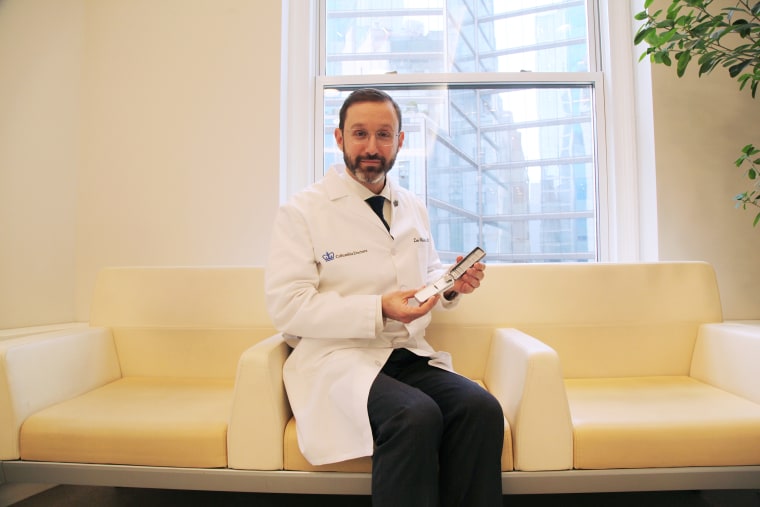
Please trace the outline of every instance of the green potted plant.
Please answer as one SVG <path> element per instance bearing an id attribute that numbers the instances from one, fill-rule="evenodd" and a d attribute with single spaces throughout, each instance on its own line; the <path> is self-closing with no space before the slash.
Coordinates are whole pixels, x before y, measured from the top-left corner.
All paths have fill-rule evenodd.
<path id="1" fill-rule="evenodd" d="M 636 14 L 635 18 L 643 23 L 637 30 L 634 41 L 637 46 L 643 42 L 648 45 L 641 58 L 649 57 L 652 62 L 670 67 L 675 63 L 675 69 L 678 77 L 682 77 L 692 62 L 699 66 L 699 77 L 721 68 L 738 81 L 740 89 L 748 88 L 755 99 L 760 83 L 760 1 L 737 0 L 726 6 L 729 2 L 710 0 L 671 0 L 668 8 L 652 9 L 653 0 L 645 0 L 644 10 Z M 760 208 L 760 151 L 751 143 L 743 147 L 735 165 L 746 169 L 744 173 L 752 188 L 735 196 L 736 206 L 745 209 L 749 206 Z M 754 218 L 753 226 L 760 224 L 760 211 Z"/>

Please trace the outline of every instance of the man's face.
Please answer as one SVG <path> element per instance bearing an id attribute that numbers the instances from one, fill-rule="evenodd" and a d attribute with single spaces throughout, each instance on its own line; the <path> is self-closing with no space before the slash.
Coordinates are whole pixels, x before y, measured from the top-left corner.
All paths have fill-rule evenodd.
<path id="1" fill-rule="evenodd" d="M 392 104 L 388 102 L 360 102 L 350 106 L 346 112 L 343 131 L 336 129 L 334 134 L 337 144 L 343 152 L 345 165 L 352 177 L 377 194 L 384 187 L 386 174 L 393 166 L 398 151 L 403 144 L 404 134 L 398 131 L 398 121 Z"/>

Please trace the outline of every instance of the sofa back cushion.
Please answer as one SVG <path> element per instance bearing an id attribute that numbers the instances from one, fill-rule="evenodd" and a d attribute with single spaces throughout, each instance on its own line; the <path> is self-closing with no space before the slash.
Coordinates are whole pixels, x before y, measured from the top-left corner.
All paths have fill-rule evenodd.
<path id="1" fill-rule="evenodd" d="M 121 267 L 103 269 L 97 277 L 90 318 L 91 325 L 107 327 L 112 330 L 123 376 L 150 376 L 234 378 L 240 354 L 250 346 L 275 333 L 265 308 L 263 287 L 264 271 L 262 267 Z"/>
<path id="2" fill-rule="evenodd" d="M 494 327 L 515 327 L 542 340 L 558 352 L 565 378 L 616 377 L 662 375 L 688 375 L 698 328 L 702 323 L 722 321 L 722 313 L 716 277 L 711 265 L 701 262 L 659 262 L 653 263 L 505 264 L 488 266 L 484 283 L 474 294 L 462 298 L 458 307 L 451 311 L 436 311 L 427 335 L 430 343 L 450 345 L 455 367 L 461 362 L 470 370 L 482 367 L 468 349 L 471 340 L 475 349 L 481 349 Z M 475 376 L 470 371 L 461 373 Z"/>
<path id="3" fill-rule="evenodd" d="M 483 326 L 469 325 L 446 319 L 446 323 L 439 323 L 436 314 L 426 333 L 426 339 L 434 349 L 446 351 L 451 354 L 454 369 L 462 375 L 474 380 L 484 380 L 486 364 L 490 348 L 494 327 L 487 325 Z M 457 308 L 452 310 L 444 310 L 439 313 L 452 312 L 453 320 L 461 310 Z"/>

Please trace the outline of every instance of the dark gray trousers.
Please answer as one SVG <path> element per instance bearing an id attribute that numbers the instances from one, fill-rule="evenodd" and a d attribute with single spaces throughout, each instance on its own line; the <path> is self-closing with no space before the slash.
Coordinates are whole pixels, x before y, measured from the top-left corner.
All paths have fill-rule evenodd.
<path id="1" fill-rule="evenodd" d="M 405 349 L 396 349 L 370 388 L 368 410 L 375 443 L 373 458 L 372 489 L 373 507 L 423 507 L 427 506 L 500 507 L 502 503 L 501 478 L 501 455 L 504 432 L 503 412 L 497 400 L 477 384 L 459 375 L 428 365 L 428 359 L 417 356 Z"/>

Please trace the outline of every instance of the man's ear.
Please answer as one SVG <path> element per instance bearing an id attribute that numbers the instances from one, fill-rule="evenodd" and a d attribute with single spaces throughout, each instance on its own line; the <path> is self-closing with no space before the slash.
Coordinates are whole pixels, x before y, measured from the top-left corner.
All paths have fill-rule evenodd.
<path id="1" fill-rule="evenodd" d="M 404 131 L 402 131 L 399 133 L 398 140 L 398 149 L 401 149 L 402 145 L 403 147 L 404 135 Z"/>
<path id="2" fill-rule="evenodd" d="M 344 143 L 343 132 L 339 129 L 341 128 L 335 128 L 334 132 L 334 136 L 337 145 L 341 151 L 345 151 L 344 150 L 343 141 Z"/>

